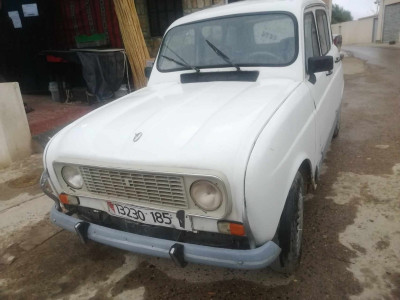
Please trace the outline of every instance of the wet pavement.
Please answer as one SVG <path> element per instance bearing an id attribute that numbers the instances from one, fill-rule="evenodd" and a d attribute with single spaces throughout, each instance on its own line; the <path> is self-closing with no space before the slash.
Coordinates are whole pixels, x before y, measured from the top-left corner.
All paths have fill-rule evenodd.
<path id="1" fill-rule="evenodd" d="M 376 65 L 385 68 L 385 71 L 390 71 L 395 74 L 399 74 L 400 58 L 399 54 L 400 48 L 391 48 L 391 46 L 381 47 L 372 47 L 374 46 L 369 47 L 357 46 L 350 45 L 348 46 L 344 46 L 343 50 L 355 53 L 358 58 L 363 60 L 370 64 Z"/>
<path id="2" fill-rule="evenodd" d="M 400 50 L 381 48 L 352 46 L 343 48 L 350 55 L 345 58 L 346 83 L 342 114 L 342 127 L 339 136 L 332 143 L 317 190 L 308 196 L 305 205 L 304 243 L 302 263 L 295 275 L 287 277 L 269 270 L 249 271 L 238 271 L 195 265 L 190 265 L 184 269 L 177 268 L 168 260 L 139 256 L 91 242 L 82 247 L 75 235 L 58 229 L 48 222 L 48 210 L 52 202 L 42 195 L 36 181 L 41 169 L 41 155 L 35 155 L 6 169 L 0 171 L 0 298 L 5 299 L 112 299 L 166 299 L 170 298 L 197 299 L 347 299 L 400 299 L 400 105 Z"/>

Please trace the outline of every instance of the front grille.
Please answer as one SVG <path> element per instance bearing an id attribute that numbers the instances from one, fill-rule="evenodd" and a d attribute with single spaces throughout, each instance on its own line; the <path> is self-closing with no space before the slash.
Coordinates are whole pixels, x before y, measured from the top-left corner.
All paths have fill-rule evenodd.
<path id="1" fill-rule="evenodd" d="M 109 196 L 128 200 L 132 200 L 141 203 L 148 203 L 187 208 L 187 202 L 184 187 L 183 178 L 178 176 L 165 175 L 110 169 L 82 166 L 81 165 L 80 170 L 82 175 L 87 189 L 90 193 L 98 195 Z"/>

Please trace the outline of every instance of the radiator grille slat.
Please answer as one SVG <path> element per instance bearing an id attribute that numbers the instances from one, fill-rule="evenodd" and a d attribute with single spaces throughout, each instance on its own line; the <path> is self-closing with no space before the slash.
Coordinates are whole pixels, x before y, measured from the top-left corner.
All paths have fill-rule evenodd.
<path id="1" fill-rule="evenodd" d="M 93 167 L 81 166 L 80 170 L 88 192 L 96 195 L 109 196 L 136 201 L 142 203 L 148 203 L 166 205 L 176 207 L 187 208 L 187 201 L 184 187 L 183 178 L 178 176 L 168 175 L 152 174 L 144 173 Z"/>

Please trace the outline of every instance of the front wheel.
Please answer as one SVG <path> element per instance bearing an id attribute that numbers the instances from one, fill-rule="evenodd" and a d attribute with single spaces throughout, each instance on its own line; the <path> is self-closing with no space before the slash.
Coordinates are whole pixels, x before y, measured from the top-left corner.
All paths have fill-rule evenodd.
<path id="1" fill-rule="evenodd" d="M 274 239 L 281 248 L 281 252 L 279 256 L 271 266 L 272 269 L 279 272 L 289 274 L 296 270 L 300 263 L 302 248 L 303 215 L 305 189 L 304 180 L 302 174 L 298 171 L 290 189 L 281 217 L 276 234 Z"/>
<path id="2" fill-rule="evenodd" d="M 338 137 L 340 129 L 341 121 L 341 114 L 339 111 L 339 113 L 335 127 L 333 135 L 333 139 L 334 138 Z"/>

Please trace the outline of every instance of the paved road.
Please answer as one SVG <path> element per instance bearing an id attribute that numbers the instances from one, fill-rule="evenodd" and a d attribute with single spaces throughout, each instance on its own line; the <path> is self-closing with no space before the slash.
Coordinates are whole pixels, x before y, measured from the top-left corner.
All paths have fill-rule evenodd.
<path id="1" fill-rule="evenodd" d="M 399 47 L 395 48 L 390 48 L 390 46 L 373 46 L 369 47 L 357 46 L 344 46 L 342 50 L 353 52 L 355 56 L 365 61 L 370 64 L 378 65 L 382 67 L 395 73 L 400 74 L 400 54 L 399 56 L 400 49 Z"/>
<path id="2" fill-rule="evenodd" d="M 342 127 L 339 137 L 333 141 L 317 191 L 308 196 L 305 206 L 305 221 L 303 259 L 299 270 L 292 276 L 286 277 L 267 270 L 243 272 L 193 265 L 181 270 L 167 260 L 138 256 L 94 243 L 82 247 L 74 235 L 53 227 L 45 216 L 51 201 L 42 196 L 38 187 L 35 183 L 40 172 L 41 156 L 37 155 L 0 172 L 0 298 L 25 299 L 61 298 L 65 299 L 88 298 L 105 299 L 164 299 L 168 298 L 201 299 L 241 299 L 245 298 L 270 299 L 343 299 L 351 297 L 355 299 L 400 299 L 400 135 L 399 106 L 400 50 L 359 47 L 346 47 L 346 51 L 353 52 L 345 59 L 346 85 L 342 113 Z"/>

